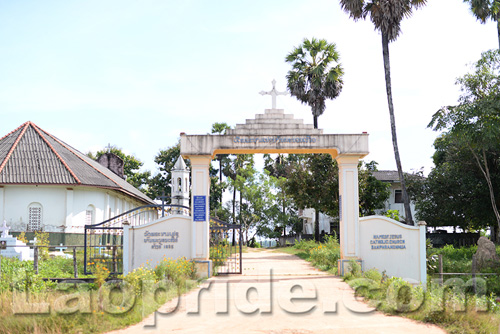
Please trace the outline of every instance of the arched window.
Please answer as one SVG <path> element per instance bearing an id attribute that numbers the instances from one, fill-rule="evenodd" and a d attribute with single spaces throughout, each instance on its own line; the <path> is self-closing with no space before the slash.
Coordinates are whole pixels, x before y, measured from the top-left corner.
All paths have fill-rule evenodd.
<path id="1" fill-rule="evenodd" d="M 185 191 L 187 194 L 188 190 L 188 180 L 189 179 L 185 178 Z"/>
<path id="2" fill-rule="evenodd" d="M 42 222 L 42 205 L 39 203 L 31 203 L 28 207 L 28 231 L 37 231 L 41 230 Z"/>
<path id="3" fill-rule="evenodd" d="M 176 180 L 178 180 L 178 192 L 182 192 L 182 185 L 181 181 L 182 182 L 180 177 Z"/>
<path id="4" fill-rule="evenodd" d="M 95 223 L 95 208 L 93 205 L 89 205 L 86 210 L 85 220 L 85 224 L 87 225 L 91 225 Z"/>

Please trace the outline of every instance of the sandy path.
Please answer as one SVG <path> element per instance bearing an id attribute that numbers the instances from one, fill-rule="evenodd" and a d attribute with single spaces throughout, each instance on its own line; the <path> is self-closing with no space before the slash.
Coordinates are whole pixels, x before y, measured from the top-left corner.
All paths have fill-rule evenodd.
<path id="1" fill-rule="evenodd" d="M 256 251 L 243 254 L 243 275 L 220 276 L 209 279 L 198 289 L 189 293 L 181 298 L 177 310 L 173 312 L 176 302 L 169 302 L 158 310 L 164 314 L 157 314 L 155 327 L 143 327 L 155 323 L 154 316 L 149 316 L 140 323 L 125 329 L 112 332 L 121 334 L 142 333 L 247 333 L 299 334 L 318 333 L 406 334 L 418 333 L 433 334 L 442 334 L 447 332 L 437 327 L 415 322 L 411 320 L 395 316 L 387 316 L 373 310 L 364 303 L 355 300 L 352 289 L 339 278 L 317 270 L 304 261 L 292 255 L 267 251 Z"/>

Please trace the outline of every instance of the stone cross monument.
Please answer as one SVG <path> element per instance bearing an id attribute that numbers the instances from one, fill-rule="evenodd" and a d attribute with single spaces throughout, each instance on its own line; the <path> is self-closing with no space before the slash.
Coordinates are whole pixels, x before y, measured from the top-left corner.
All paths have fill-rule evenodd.
<path id="1" fill-rule="evenodd" d="M 273 79 L 272 84 L 272 90 L 267 92 L 265 91 L 258 92 L 260 93 L 258 94 L 265 95 L 271 95 L 272 97 L 272 109 L 276 109 L 276 97 L 279 95 L 287 95 L 289 94 L 285 91 L 286 92 L 278 92 L 275 87 L 276 82 L 277 81 Z"/>
<path id="2" fill-rule="evenodd" d="M 0 236 L 0 238 L 8 238 L 12 237 L 8 234 L 8 232 L 10 229 L 11 228 L 7 227 L 6 223 L 5 219 L 2 227 L 0 227 L 0 231 L 2 232 Z"/>

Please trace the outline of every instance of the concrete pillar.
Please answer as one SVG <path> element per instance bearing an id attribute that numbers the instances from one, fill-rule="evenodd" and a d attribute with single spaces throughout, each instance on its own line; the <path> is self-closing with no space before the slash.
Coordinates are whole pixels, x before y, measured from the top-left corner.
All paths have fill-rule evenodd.
<path id="1" fill-rule="evenodd" d="M 122 256 L 123 266 L 123 276 L 126 276 L 130 271 L 130 264 L 131 254 L 134 254 L 131 252 L 130 233 L 130 224 L 128 221 L 124 221 L 126 222 L 123 222 L 123 236 L 122 234 L 123 242 Z"/>
<path id="2" fill-rule="evenodd" d="M 5 214 L 5 210 L 4 193 L 4 187 L 2 186 L 0 186 L 0 224 L 1 222 L 3 225 L 3 221 L 6 220 Z"/>
<path id="3" fill-rule="evenodd" d="M 424 221 L 420 221 L 418 222 L 419 232 L 419 250 L 420 272 L 420 282 L 424 288 L 424 290 L 427 285 L 427 273 L 426 250 L 426 222 Z"/>
<path id="4" fill-rule="evenodd" d="M 71 188 L 67 188 L 66 193 L 66 211 L 65 228 L 63 229 L 63 233 L 64 231 L 71 232 L 69 231 L 74 232 L 72 226 L 73 228 L 73 223 L 72 221 L 74 209 L 74 190 Z"/>
<path id="5" fill-rule="evenodd" d="M 340 249 L 341 259 L 358 259 L 359 255 L 359 201 L 358 178 L 358 168 L 359 156 L 340 156 L 336 158 L 339 169 L 339 190 L 340 238 Z"/>
<path id="6" fill-rule="evenodd" d="M 210 186 L 209 167 L 212 160 L 211 156 L 202 155 L 204 156 L 188 156 L 191 162 L 192 194 L 191 202 L 192 228 L 192 258 L 200 260 L 208 260 L 209 256 L 209 218 Z"/>

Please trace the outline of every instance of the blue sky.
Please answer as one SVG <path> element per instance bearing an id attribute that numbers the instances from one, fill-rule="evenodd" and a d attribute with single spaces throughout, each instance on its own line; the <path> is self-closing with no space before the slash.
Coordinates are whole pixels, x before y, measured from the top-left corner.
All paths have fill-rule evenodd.
<path id="1" fill-rule="evenodd" d="M 159 151 L 175 144 L 181 131 L 190 134 L 209 133 L 213 122 L 241 123 L 271 106 L 270 97 L 258 95 L 258 91 L 271 89 L 271 80 L 276 79 L 278 90 L 285 90 L 285 76 L 289 68 L 284 57 L 306 37 L 324 38 L 336 44 L 345 73 L 343 91 L 337 99 L 328 102 L 325 114 L 319 118 L 319 126 L 326 133 L 358 133 L 366 131 L 370 134 L 370 155 L 365 159 L 378 161 L 380 169 L 395 169 L 386 99 L 380 36 L 369 21 L 352 22 L 335 0 L 239 1 L 128 1 L 48 1 L 0 0 L 0 137 L 29 120 L 83 152 L 96 151 L 111 143 L 145 162 L 145 167 L 155 172 L 154 157 Z M 479 24 L 461 0 L 435 0 L 403 22 L 401 37 L 390 45 L 395 112 L 403 167 L 407 171 L 424 167 L 427 174 L 432 166 L 433 142 L 437 134 L 426 128 L 432 114 L 442 106 L 455 104 L 460 92 L 454 80 L 468 71 L 470 64 L 478 59 L 483 51 L 498 47 L 495 23 Z M 290 96 L 278 98 L 278 107 L 312 124 L 311 110 Z"/>

